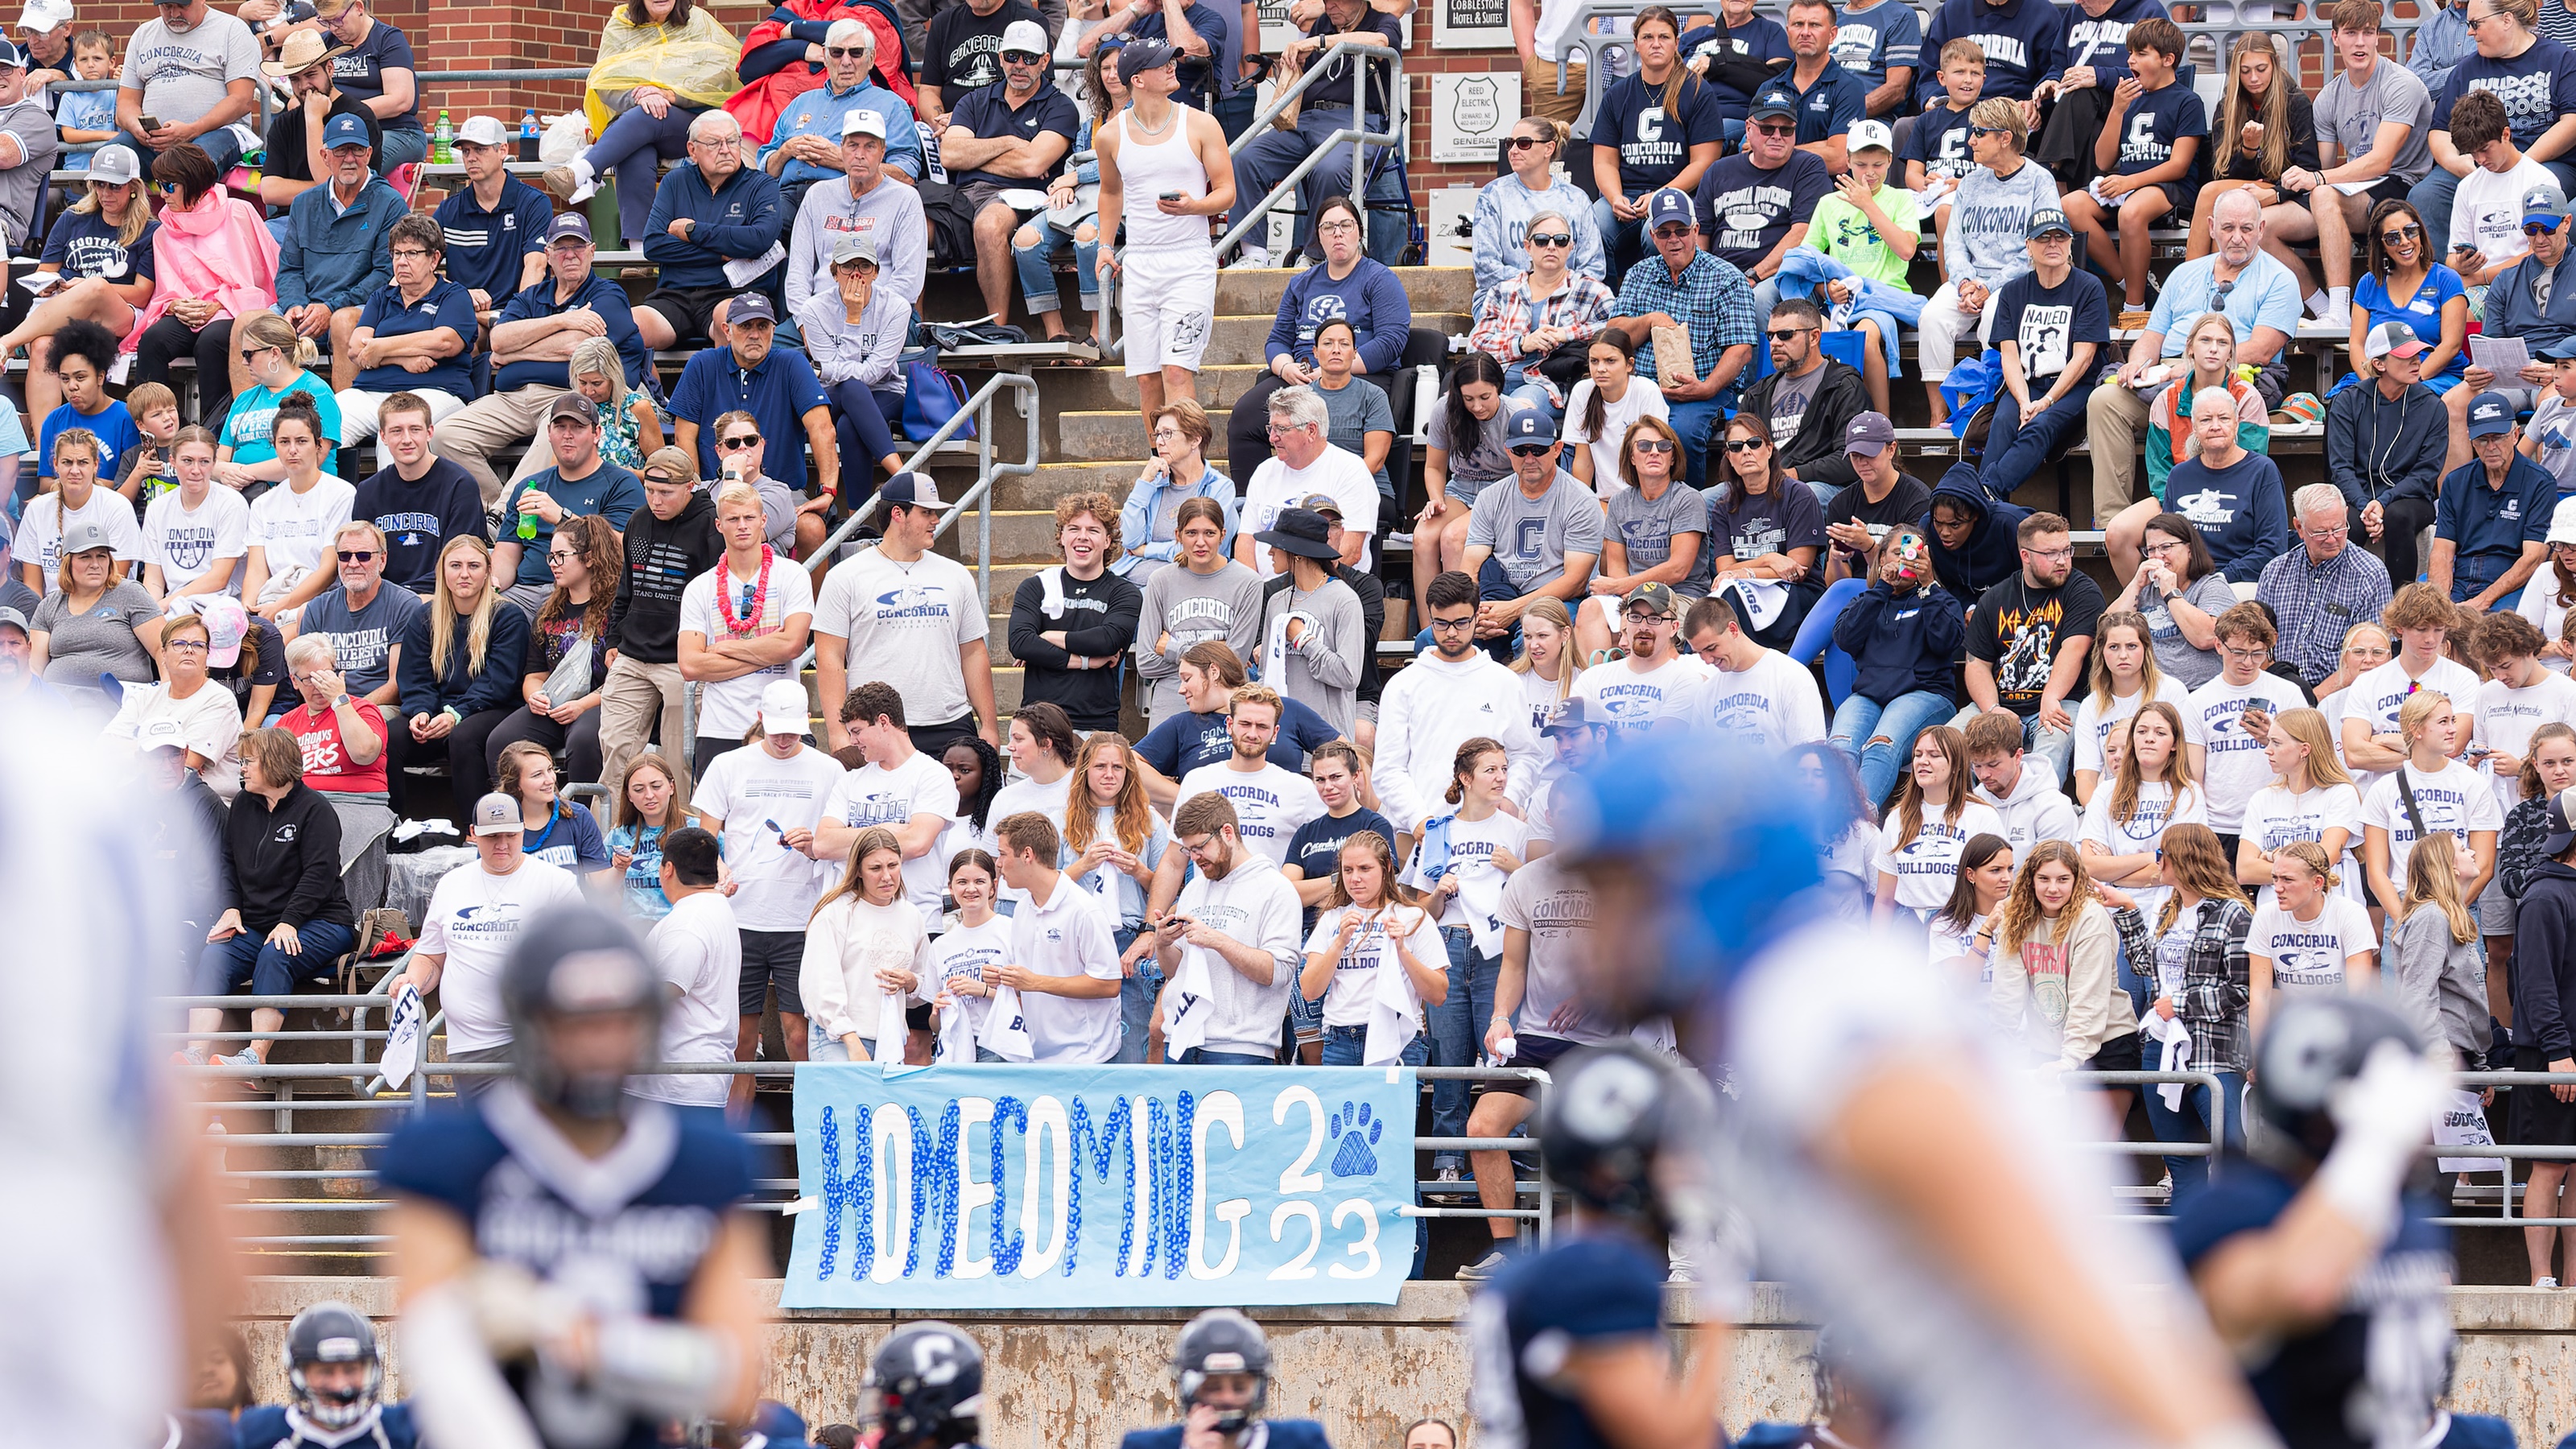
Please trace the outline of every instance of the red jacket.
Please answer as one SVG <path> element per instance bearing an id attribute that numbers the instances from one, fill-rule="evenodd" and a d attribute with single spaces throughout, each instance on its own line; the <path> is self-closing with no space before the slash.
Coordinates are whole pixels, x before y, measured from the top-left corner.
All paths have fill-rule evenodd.
<path id="1" fill-rule="evenodd" d="M 907 72 L 905 47 L 898 25 L 885 9 L 859 0 L 782 0 L 774 12 L 748 32 L 741 52 L 746 69 L 757 51 L 791 37 L 787 15 L 798 21 L 829 22 L 851 17 L 867 25 L 875 38 L 875 69 L 871 79 L 897 94 L 908 105 L 917 105 L 917 94 Z M 749 83 L 727 101 L 725 109 L 737 119 L 746 135 L 765 147 L 771 139 L 777 119 L 796 96 L 825 83 L 822 67 L 800 60 Z"/>

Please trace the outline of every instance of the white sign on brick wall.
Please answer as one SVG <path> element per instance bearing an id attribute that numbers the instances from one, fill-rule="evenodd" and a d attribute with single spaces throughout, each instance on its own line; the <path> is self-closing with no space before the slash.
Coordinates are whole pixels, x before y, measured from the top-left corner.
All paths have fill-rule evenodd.
<path id="1" fill-rule="evenodd" d="M 1510 30 L 1508 0 L 1432 0 L 1433 44 L 1440 49 L 1496 48 L 1509 49 L 1514 44 Z"/>
<path id="2" fill-rule="evenodd" d="M 1430 190 L 1426 264 L 1433 266 L 1466 266 L 1472 263 L 1472 239 L 1469 229 L 1477 193 L 1475 188 L 1460 184 Z"/>
<path id="3" fill-rule="evenodd" d="M 1521 114 L 1521 76 L 1515 72 L 1434 75 L 1431 82 L 1431 159 L 1436 162 L 1493 163 L 1498 145 Z"/>

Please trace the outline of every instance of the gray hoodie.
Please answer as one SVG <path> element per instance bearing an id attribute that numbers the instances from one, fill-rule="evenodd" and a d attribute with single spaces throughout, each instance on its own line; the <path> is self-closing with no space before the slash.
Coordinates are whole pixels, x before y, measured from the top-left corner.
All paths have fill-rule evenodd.
<path id="1" fill-rule="evenodd" d="M 2077 841 L 2080 831 L 2080 817 L 2071 799 L 2064 794 L 2050 763 L 2035 754 L 2024 753 L 2019 779 L 2009 797 L 2000 799 L 1980 785 L 1974 797 L 1994 808 L 2006 824 L 2005 834 L 2017 859 L 2025 858 L 2034 845 L 2045 840 Z"/>
<path id="2" fill-rule="evenodd" d="M 1369 642 L 1358 594 L 1338 578 L 1327 578 L 1320 590 L 1301 594 L 1292 587 L 1276 591 L 1265 601 L 1258 664 L 1264 668 L 1265 682 L 1284 696 L 1309 706 L 1346 736 L 1352 730 L 1355 698 Z M 1284 668 L 1277 679 L 1265 677 L 1273 640 L 1292 617 L 1306 622 L 1297 645 L 1284 650 Z"/>
<path id="3" fill-rule="evenodd" d="M 2059 191 L 2047 168 L 2026 157 L 2017 171 L 2001 179 L 1988 167 L 1973 168 L 1963 177 L 1951 202 L 1952 220 L 1941 252 L 1945 274 L 1952 283 L 1970 275 L 1993 291 L 2031 269 L 2026 238 L 2029 217 L 2036 208 L 2059 206 Z"/>
<path id="4" fill-rule="evenodd" d="M 1292 985 L 1302 967 L 1303 909 L 1295 888 L 1268 857 L 1240 846 L 1233 864 L 1221 881 L 1196 872 L 1173 905 L 1174 911 L 1272 956 L 1271 982 L 1259 985 L 1210 951 L 1206 955 L 1211 1013 L 1202 1047 L 1209 1051 L 1262 1055 L 1275 1052 Z M 1166 1021 L 1174 991 L 1186 981 L 1187 953 L 1201 948 L 1185 947 L 1167 974 Z"/>

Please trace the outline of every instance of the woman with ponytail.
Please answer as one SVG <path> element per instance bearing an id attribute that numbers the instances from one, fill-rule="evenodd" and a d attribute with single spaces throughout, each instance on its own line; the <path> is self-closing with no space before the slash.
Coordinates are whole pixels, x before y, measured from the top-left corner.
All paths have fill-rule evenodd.
<path id="1" fill-rule="evenodd" d="M 2387 971 L 2397 1003 L 2428 1043 L 2448 1042 L 2461 1066 L 2474 1069 L 2491 1046 L 2486 964 L 2475 919 L 2461 886 L 2454 858 L 2456 846 L 2448 835 L 2435 835 L 2420 844 L 2409 859 L 2403 918 L 2391 929 Z"/>
<path id="2" fill-rule="evenodd" d="M 2285 842 L 2272 856 L 2270 900 L 2256 908 L 2247 942 L 2251 1027 L 2258 1040 L 2265 1027 L 2274 993 L 2365 992 L 2376 986 L 2376 936 L 2366 910 L 2341 889 L 2343 882 L 2322 845 L 2309 839 Z"/>

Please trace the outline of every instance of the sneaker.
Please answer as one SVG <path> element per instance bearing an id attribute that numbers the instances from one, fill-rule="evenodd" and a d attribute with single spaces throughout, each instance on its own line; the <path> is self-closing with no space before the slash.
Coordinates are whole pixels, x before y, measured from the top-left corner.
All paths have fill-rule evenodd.
<path id="1" fill-rule="evenodd" d="M 1442 1166 L 1436 1170 L 1432 1180 L 1435 1186 L 1426 1192 L 1426 1198 L 1455 1199 L 1465 1195 L 1472 1185 L 1457 1166 Z"/>
<path id="2" fill-rule="evenodd" d="M 186 1067 L 205 1067 L 209 1060 L 207 1049 L 201 1046 L 193 1046 L 181 1051 L 171 1053 L 169 1060 L 172 1065 Z"/>
<path id="3" fill-rule="evenodd" d="M 266 1064 L 256 1054 L 246 1051 L 233 1055 L 217 1055 L 212 1059 L 214 1064 L 238 1068 L 264 1069 Z M 268 1092 L 272 1085 L 263 1077 L 255 1076 L 243 1080 L 245 1086 L 255 1092 Z"/>
<path id="4" fill-rule="evenodd" d="M 1265 247 L 1244 244 L 1239 250 L 1238 259 L 1227 266 L 1226 270 L 1267 269 L 1273 265 L 1270 256 Z"/>
<path id="5" fill-rule="evenodd" d="M 539 179 L 539 187 L 568 205 L 578 205 L 588 200 L 596 192 L 596 178 L 587 174 L 587 168 L 572 163 L 551 167 Z"/>
<path id="6" fill-rule="evenodd" d="M 1509 1265 L 1510 1257 L 1502 1248 L 1496 1248 L 1488 1253 L 1485 1257 L 1458 1269 L 1455 1276 L 1459 1282 L 1480 1283 L 1489 1280 Z"/>
<path id="7" fill-rule="evenodd" d="M 2536 1289 L 2545 1289 L 2554 1290 L 2560 1287 L 2559 1281 L 2554 1276 L 2541 1276 L 2531 1285 Z"/>
<path id="8" fill-rule="evenodd" d="M 2342 333 L 2348 334 L 2351 324 L 2351 315 L 2349 306 L 2338 308 L 2329 304 L 2317 321 L 2323 324 L 2329 326 Z"/>

